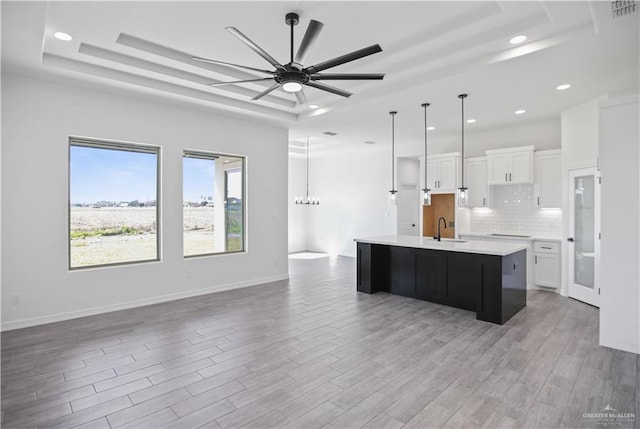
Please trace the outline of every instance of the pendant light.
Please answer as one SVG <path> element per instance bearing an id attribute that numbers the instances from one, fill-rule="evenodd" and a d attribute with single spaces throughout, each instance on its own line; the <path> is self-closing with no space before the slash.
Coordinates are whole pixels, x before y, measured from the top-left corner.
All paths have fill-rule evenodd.
<path id="1" fill-rule="evenodd" d="M 461 99 L 461 105 L 462 119 L 461 123 L 462 135 L 462 160 L 463 168 L 462 166 L 461 186 L 458 190 L 458 207 L 466 207 L 468 204 L 468 188 L 465 187 L 464 182 L 464 122 L 464 100 L 469 94 L 461 94 L 457 97 Z"/>
<path id="2" fill-rule="evenodd" d="M 390 203 L 395 204 L 397 191 L 395 187 L 395 116 L 397 113 L 397 111 L 392 111 L 388 113 L 391 115 L 392 123 L 392 149 L 391 164 L 392 170 L 391 168 L 392 186 L 389 192 Z"/>
<path id="3" fill-rule="evenodd" d="M 295 197 L 295 204 L 314 205 L 319 205 L 319 198 L 309 197 L 309 138 L 307 135 L 306 148 L 306 197 Z"/>
<path id="4" fill-rule="evenodd" d="M 428 187 L 427 175 L 428 161 L 428 155 L 427 134 L 428 130 L 427 125 L 427 107 L 431 105 L 428 103 L 424 103 L 421 105 L 424 109 L 424 139 L 425 143 L 424 156 L 424 182 L 425 186 L 423 190 L 423 205 L 430 206 L 431 204 L 431 191 Z"/>

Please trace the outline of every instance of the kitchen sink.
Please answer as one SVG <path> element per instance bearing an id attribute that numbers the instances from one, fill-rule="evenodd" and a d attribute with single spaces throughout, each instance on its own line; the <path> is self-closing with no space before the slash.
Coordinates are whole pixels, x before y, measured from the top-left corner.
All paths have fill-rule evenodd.
<path id="1" fill-rule="evenodd" d="M 445 242 L 460 243 L 466 243 L 467 241 L 468 240 L 455 239 L 445 238 L 441 238 L 441 242 Z M 435 237 L 434 240 L 437 240 Z"/>

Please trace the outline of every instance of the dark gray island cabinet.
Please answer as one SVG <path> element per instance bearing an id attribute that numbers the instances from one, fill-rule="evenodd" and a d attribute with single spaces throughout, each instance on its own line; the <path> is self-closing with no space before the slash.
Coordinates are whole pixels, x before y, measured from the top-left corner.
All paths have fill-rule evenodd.
<path id="1" fill-rule="evenodd" d="M 380 291 L 419 299 L 476 312 L 478 320 L 500 324 L 504 324 L 521 309 L 526 306 L 526 246 L 512 243 L 483 241 L 437 241 L 427 237 L 403 236 L 385 236 L 357 240 L 357 291 L 371 294 Z"/>

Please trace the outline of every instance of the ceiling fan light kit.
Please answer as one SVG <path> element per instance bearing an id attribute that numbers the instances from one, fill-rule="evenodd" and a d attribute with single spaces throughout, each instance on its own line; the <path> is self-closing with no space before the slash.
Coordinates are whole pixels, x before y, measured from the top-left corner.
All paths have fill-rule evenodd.
<path id="1" fill-rule="evenodd" d="M 269 77 L 255 78 L 229 82 L 217 82 L 209 85 L 213 86 L 266 81 L 274 81 L 273 85 L 251 99 L 258 100 L 276 89 L 280 88 L 286 92 L 295 94 L 299 104 L 307 104 L 307 99 L 302 87 L 307 86 L 344 97 L 350 97 L 353 93 L 319 82 L 323 80 L 380 80 L 384 78 L 384 73 L 320 73 L 320 72 L 382 51 L 378 43 L 305 68 L 304 64 L 324 25 L 320 21 L 311 20 L 294 56 L 294 28 L 299 22 L 299 14 L 291 12 L 286 14 L 285 22 L 290 28 L 290 62 L 286 64 L 281 64 L 264 50 L 235 27 L 226 27 L 228 31 L 274 67 L 273 71 L 200 57 L 191 57 L 195 61 L 206 62 L 244 69 L 249 71 L 272 75 Z"/>

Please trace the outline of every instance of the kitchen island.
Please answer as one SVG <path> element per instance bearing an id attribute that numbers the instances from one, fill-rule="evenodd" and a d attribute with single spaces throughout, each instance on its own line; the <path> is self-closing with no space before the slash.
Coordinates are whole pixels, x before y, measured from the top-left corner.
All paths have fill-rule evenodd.
<path id="1" fill-rule="evenodd" d="M 428 237 L 395 235 L 358 239 L 353 240 L 357 243 L 357 291 L 366 293 L 387 292 L 477 312 L 477 319 L 502 325 L 526 305 L 526 245 L 505 242 L 449 240 L 438 241 Z"/>

